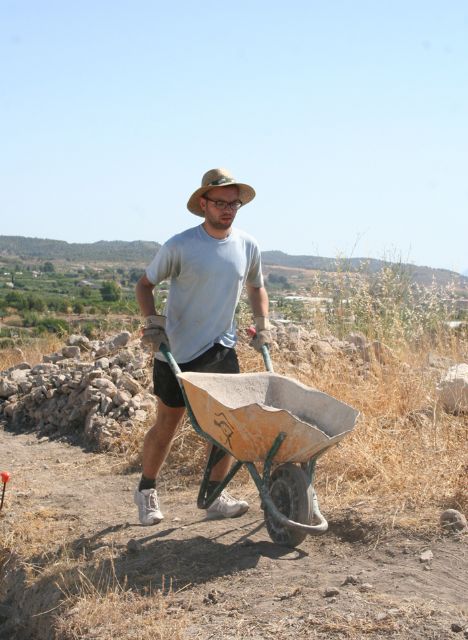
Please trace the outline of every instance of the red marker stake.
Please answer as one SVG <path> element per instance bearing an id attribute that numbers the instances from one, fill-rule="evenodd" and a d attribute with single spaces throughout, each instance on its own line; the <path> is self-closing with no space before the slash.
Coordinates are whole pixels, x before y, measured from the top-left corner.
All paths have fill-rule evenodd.
<path id="1" fill-rule="evenodd" d="M 3 487 L 1 499 L 0 504 L 0 512 L 2 510 L 5 495 L 6 485 L 10 479 L 10 473 L 6 471 L 2 471 L 0 474 L 0 477 L 3 483 Z"/>

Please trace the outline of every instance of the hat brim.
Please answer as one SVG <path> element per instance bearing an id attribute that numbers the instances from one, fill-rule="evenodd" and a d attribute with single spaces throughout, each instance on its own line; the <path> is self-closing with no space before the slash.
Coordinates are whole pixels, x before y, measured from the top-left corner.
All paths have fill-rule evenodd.
<path id="1" fill-rule="evenodd" d="M 192 195 L 187 203 L 188 210 L 194 214 L 203 217 L 206 216 L 201 208 L 199 198 L 212 189 L 222 187 L 227 187 L 236 186 L 239 191 L 239 198 L 244 206 L 255 198 L 256 192 L 251 186 L 243 183 L 235 182 L 236 181 L 215 186 L 204 186 L 197 189 Z"/>

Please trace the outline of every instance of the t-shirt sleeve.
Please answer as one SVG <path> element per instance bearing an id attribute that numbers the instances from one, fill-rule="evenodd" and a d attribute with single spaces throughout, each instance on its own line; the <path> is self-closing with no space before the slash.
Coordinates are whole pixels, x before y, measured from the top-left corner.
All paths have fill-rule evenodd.
<path id="1" fill-rule="evenodd" d="M 152 284 L 156 285 L 175 274 L 177 267 L 177 254 L 172 245 L 167 243 L 161 247 L 156 255 L 146 269 L 146 275 L 148 279 Z"/>
<path id="2" fill-rule="evenodd" d="M 252 246 L 250 267 L 248 272 L 247 279 L 247 283 L 254 287 L 264 287 L 264 281 L 262 272 L 261 259 L 261 253 L 259 247 L 256 243 L 253 243 Z"/>

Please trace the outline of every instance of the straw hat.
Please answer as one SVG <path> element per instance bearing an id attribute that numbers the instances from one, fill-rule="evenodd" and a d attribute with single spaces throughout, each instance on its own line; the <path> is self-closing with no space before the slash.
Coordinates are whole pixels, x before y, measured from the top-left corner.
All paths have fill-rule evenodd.
<path id="1" fill-rule="evenodd" d="M 254 189 L 249 185 L 236 181 L 227 169 L 217 168 L 208 171 L 203 176 L 201 184 L 202 186 L 195 191 L 190 198 L 187 204 L 187 208 L 194 214 L 204 217 L 204 212 L 200 207 L 199 198 L 211 189 L 216 187 L 237 186 L 239 190 L 239 198 L 244 205 L 253 200 L 256 194 Z"/>

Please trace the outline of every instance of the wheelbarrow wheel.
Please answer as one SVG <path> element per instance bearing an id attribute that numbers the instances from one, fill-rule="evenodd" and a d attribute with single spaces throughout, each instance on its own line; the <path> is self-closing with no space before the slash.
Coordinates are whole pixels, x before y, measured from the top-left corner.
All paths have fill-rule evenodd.
<path id="1" fill-rule="evenodd" d="M 290 520 L 303 524 L 311 525 L 313 520 L 313 489 L 309 479 L 302 468 L 292 463 L 285 463 L 277 467 L 271 475 L 270 486 L 270 496 L 277 509 Z M 275 543 L 285 546 L 295 547 L 303 541 L 306 536 L 307 532 L 290 528 L 278 522 L 265 507 L 264 512 L 265 523 L 270 537 Z"/>

